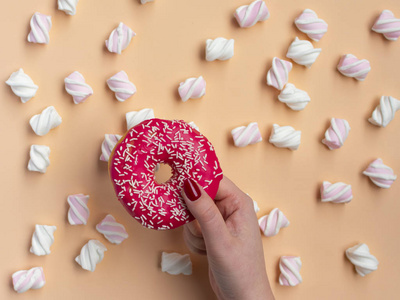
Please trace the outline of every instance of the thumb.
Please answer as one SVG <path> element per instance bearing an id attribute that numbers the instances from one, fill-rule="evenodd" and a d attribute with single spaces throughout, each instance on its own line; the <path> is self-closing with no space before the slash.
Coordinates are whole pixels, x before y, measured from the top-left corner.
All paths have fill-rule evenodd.
<path id="1" fill-rule="evenodd" d="M 189 210 L 197 220 L 199 222 L 204 239 L 207 246 L 212 247 L 215 243 L 219 243 L 228 237 L 228 231 L 224 220 L 219 210 L 215 204 L 213 199 L 211 199 L 201 186 L 197 184 L 194 180 L 189 178 L 190 179 L 185 180 L 182 192 L 182 196 Z"/>

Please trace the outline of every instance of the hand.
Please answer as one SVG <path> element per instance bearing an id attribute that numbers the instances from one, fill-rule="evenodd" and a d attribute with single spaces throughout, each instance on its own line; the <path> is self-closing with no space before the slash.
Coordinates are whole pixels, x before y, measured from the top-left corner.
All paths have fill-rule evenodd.
<path id="1" fill-rule="evenodd" d="M 252 200 L 233 183 L 228 178 L 224 177 L 221 182 L 214 202 L 202 188 L 192 179 L 186 180 L 182 194 L 188 208 L 197 220 L 185 225 L 184 230 L 184 238 L 187 245 L 192 252 L 207 255 L 209 266 L 209 277 L 212 288 L 219 299 L 239 300 L 250 299 L 274 299 L 269 283 L 266 271 L 260 232 Z"/>

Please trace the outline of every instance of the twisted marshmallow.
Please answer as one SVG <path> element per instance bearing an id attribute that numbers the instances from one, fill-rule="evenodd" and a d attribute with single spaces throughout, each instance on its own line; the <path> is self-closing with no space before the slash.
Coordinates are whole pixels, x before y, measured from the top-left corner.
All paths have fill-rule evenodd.
<path id="1" fill-rule="evenodd" d="M 13 92 L 16 96 L 20 97 L 22 103 L 25 103 L 35 96 L 38 89 L 38 86 L 34 84 L 33 80 L 26 74 L 24 72 L 22 68 L 19 69 L 19 70 L 11 74 L 9 78 L 6 82 L 6 84 L 10 86 Z"/>
<path id="2" fill-rule="evenodd" d="M 30 249 L 30 252 L 38 256 L 47 255 L 51 253 L 50 248 L 51 246 L 54 242 L 54 233 L 56 229 L 56 226 L 40 225 L 35 225 L 35 231 L 32 237 L 32 245 Z"/>
<path id="3" fill-rule="evenodd" d="M 267 74 L 267 84 L 274 87 L 279 90 L 282 90 L 288 81 L 289 72 L 291 71 L 292 67 L 292 63 L 289 62 L 285 60 L 280 59 L 276 57 L 274 57 L 272 62 L 272 66 L 270 69 Z"/>
<path id="4" fill-rule="evenodd" d="M 137 92 L 136 87 L 133 83 L 129 81 L 128 76 L 125 71 L 121 71 L 109 78 L 107 81 L 108 87 L 114 92 L 116 97 L 118 101 L 123 102 L 129 98 Z"/>
<path id="5" fill-rule="evenodd" d="M 12 276 L 13 285 L 14 289 L 17 293 L 22 293 L 27 291 L 30 289 L 38 289 L 42 288 L 45 284 L 45 278 L 44 274 L 43 269 L 42 267 L 35 267 L 28 270 L 22 270 L 15 272 Z"/>
<path id="6" fill-rule="evenodd" d="M 255 213 L 257 213 L 261 210 L 260 209 L 256 201 L 254 200 L 252 200 L 253 202 L 254 209 Z"/>
<path id="7" fill-rule="evenodd" d="M 318 18 L 317 14 L 313 10 L 309 9 L 305 9 L 300 16 L 295 19 L 295 24 L 298 29 L 302 32 L 306 34 L 311 39 L 315 41 L 319 41 L 327 31 L 329 25 L 323 20 Z"/>
<path id="8" fill-rule="evenodd" d="M 267 7 L 264 1 L 260 0 L 256 0 L 249 5 L 244 5 L 237 8 L 234 15 L 240 27 L 244 28 L 247 27 L 251 27 L 260 21 L 264 21 L 268 19 L 270 15 Z"/>
<path id="9" fill-rule="evenodd" d="M 89 85 L 85 83 L 85 80 L 82 74 L 76 71 L 72 73 L 69 76 L 64 79 L 65 84 L 65 88 L 68 94 L 70 94 L 73 98 L 74 103 L 77 104 L 84 102 L 87 98 L 93 94 L 93 90 L 92 89 Z"/>
<path id="10" fill-rule="evenodd" d="M 72 16 L 76 14 L 76 8 L 78 1 L 79 0 L 58 0 L 58 10 L 63 11 L 67 14 Z"/>
<path id="11" fill-rule="evenodd" d="M 347 257 L 355 267 L 357 273 L 363 277 L 376 270 L 377 270 L 379 263 L 375 256 L 371 255 L 368 245 L 361 243 L 357 245 L 349 248 L 345 252 Z"/>
<path id="12" fill-rule="evenodd" d="M 369 61 L 365 59 L 360 60 L 355 56 L 351 54 L 345 54 L 347 55 L 343 55 L 338 64 L 337 68 L 343 75 L 348 77 L 352 77 L 360 81 L 364 81 L 371 69 L 371 67 Z"/>
<path id="13" fill-rule="evenodd" d="M 110 242 L 114 244 L 119 244 L 127 238 L 128 238 L 128 235 L 125 228 L 122 224 L 118 223 L 112 215 L 108 214 L 100 223 L 96 225 L 96 227 L 97 231 L 104 235 L 106 239 Z"/>
<path id="14" fill-rule="evenodd" d="M 110 35 L 108 40 L 105 41 L 106 46 L 109 52 L 120 54 L 121 54 L 124 49 L 126 49 L 129 44 L 131 40 L 136 34 L 135 32 L 134 32 L 127 26 L 121 22 L 116 29 L 113 30 Z"/>
<path id="15" fill-rule="evenodd" d="M 52 26 L 51 17 L 40 13 L 35 13 L 32 17 L 30 21 L 30 24 L 31 30 L 27 38 L 28 42 L 46 44 L 50 43 L 49 42 L 50 37 L 49 36 L 49 32 Z"/>
<path id="16" fill-rule="evenodd" d="M 190 78 L 185 80 L 185 82 L 181 82 L 179 86 L 178 91 L 182 101 L 185 102 L 189 99 L 195 99 L 200 98 L 205 95 L 206 89 L 206 83 L 203 77 L 201 76 L 197 78 L 196 77 Z"/>
<path id="17" fill-rule="evenodd" d="M 121 135 L 113 134 L 105 134 L 105 137 L 101 147 L 102 155 L 101 153 L 100 160 L 103 161 L 108 162 L 109 160 L 109 158 L 115 146 L 122 136 Z"/>
<path id="18" fill-rule="evenodd" d="M 87 204 L 89 199 L 89 195 L 79 194 L 75 194 L 73 195 L 69 195 L 67 199 L 67 201 L 70 207 L 68 211 L 68 220 L 71 225 L 86 225 L 90 213 Z"/>
<path id="19" fill-rule="evenodd" d="M 180 274 L 187 275 L 191 275 L 192 273 L 192 263 L 188 254 L 182 255 L 178 253 L 170 253 L 162 252 L 161 262 L 161 266 L 162 272 L 164 272 L 168 273 L 172 275 L 176 275 Z"/>
<path id="20" fill-rule="evenodd" d="M 295 286 L 301 283 L 302 282 L 302 278 L 300 274 L 300 270 L 302 266 L 302 263 L 300 257 L 292 256 L 282 256 L 280 259 L 279 265 L 280 271 L 281 273 L 279 277 L 279 281 L 280 285 L 287 286 Z"/>
<path id="21" fill-rule="evenodd" d="M 344 119 L 332 118 L 331 121 L 331 126 L 326 130 L 325 135 L 325 139 L 322 140 L 323 145 L 324 144 L 331 150 L 337 149 L 343 146 L 344 143 L 348 136 L 350 129 L 351 129 L 348 122 Z"/>
<path id="22" fill-rule="evenodd" d="M 42 136 L 46 135 L 50 130 L 55 128 L 59 126 L 61 124 L 62 120 L 62 119 L 56 110 L 53 106 L 50 106 L 45 109 L 39 114 L 33 116 L 30 120 L 30 124 L 32 129 L 37 135 Z"/>
<path id="23" fill-rule="evenodd" d="M 89 271 L 94 272 L 96 268 L 96 265 L 102 261 L 104 257 L 104 252 L 108 250 L 107 249 L 102 243 L 97 240 L 89 240 L 82 248 L 80 254 L 75 259 L 76 262 L 84 269 Z"/>
<path id="24" fill-rule="evenodd" d="M 311 66 L 316 60 L 320 54 L 322 50 L 322 49 L 313 47 L 312 43 L 306 40 L 299 40 L 297 36 L 289 47 L 286 57 L 290 58 L 298 64 L 305 66 L 309 68 L 311 67 Z"/>
<path id="25" fill-rule="evenodd" d="M 386 127 L 394 118 L 396 111 L 400 110 L 400 101 L 393 97 L 389 96 L 382 96 L 380 100 L 380 104 L 376 107 L 372 114 L 371 118 L 367 120 L 372 124 L 377 126 Z"/>
<path id="26" fill-rule="evenodd" d="M 242 126 L 234 128 L 231 132 L 234 141 L 234 145 L 237 147 L 243 147 L 257 143 L 262 141 L 262 137 L 257 122 L 253 122 L 246 126 Z"/>
<path id="27" fill-rule="evenodd" d="M 153 109 L 149 108 L 146 108 L 139 111 L 134 111 L 126 113 L 126 117 L 127 127 L 128 130 L 140 123 L 146 120 L 148 120 L 154 118 L 154 113 Z"/>
<path id="28" fill-rule="evenodd" d="M 192 122 L 187 123 L 193 128 L 199 132 L 200 132 L 200 130 L 198 126 L 192 121 Z"/>
<path id="29" fill-rule="evenodd" d="M 273 127 L 269 141 L 270 143 L 274 144 L 274 146 L 281 148 L 287 148 L 291 150 L 297 150 L 300 144 L 301 140 L 301 131 L 296 131 L 293 127 L 289 126 L 280 126 L 276 124 L 273 124 Z"/>
<path id="30" fill-rule="evenodd" d="M 303 110 L 311 100 L 310 97 L 307 92 L 296 88 L 294 84 L 288 83 L 282 91 L 278 97 L 279 101 L 280 101 L 286 104 L 287 106 L 293 110 L 298 111 Z"/>
<path id="31" fill-rule="evenodd" d="M 324 202 L 342 203 L 346 203 L 350 202 L 353 198 L 352 190 L 351 185 L 346 184 L 341 182 L 338 182 L 333 184 L 327 181 L 324 181 L 321 187 L 320 194 L 321 192 L 321 201 Z"/>
<path id="32" fill-rule="evenodd" d="M 400 34 L 400 19 L 395 18 L 393 13 L 389 10 L 383 10 L 381 14 L 373 25 L 372 30 L 378 33 L 379 33 L 383 34 L 385 38 L 392 41 L 396 41 L 399 38 Z"/>
<path id="33" fill-rule="evenodd" d="M 397 177 L 392 169 L 384 164 L 383 163 L 382 159 L 378 158 L 369 165 L 367 169 L 362 173 L 367 176 L 368 176 L 373 183 L 379 187 L 384 188 L 390 188 L 391 186 L 397 178 Z"/>
<path id="34" fill-rule="evenodd" d="M 274 208 L 269 214 L 262 217 L 258 220 L 259 226 L 261 230 L 265 236 L 270 237 L 274 236 L 278 234 L 281 228 L 289 227 L 290 223 L 284 214 L 278 208 Z"/>
<path id="35" fill-rule="evenodd" d="M 34 171 L 42 173 L 45 173 L 50 163 L 49 157 L 50 153 L 50 149 L 48 146 L 40 145 L 31 145 L 30 152 L 30 159 L 28 163 L 28 170 L 30 171 Z"/>
<path id="36" fill-rule="evenodd" d="M 211 39 L 207 39 L 206 42 L 206 61 L 223 60 L 221 61 L 227 60 L 233 57 L 234 53 L 234 40 L 232 39 L 228 39 L 230 40 L 220 37 L 213 40 Z"/>

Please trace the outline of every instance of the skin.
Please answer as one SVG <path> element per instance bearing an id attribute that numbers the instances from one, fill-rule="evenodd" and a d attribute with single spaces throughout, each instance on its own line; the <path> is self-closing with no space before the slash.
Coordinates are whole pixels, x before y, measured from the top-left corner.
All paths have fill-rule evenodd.
<path id="1" fill-rule="evenodd" d="M 201 192 L 200 198 L 194 201 L 190 201 L 183 190 L 182 195 L 189 209 L 194 216 L 196 220 L 184 226 L 184 239 L 191 252 L 207 255 L 209 266 L 209 277 L 212 288 L 219 299 L 223 300 L 227 299 L 232 300 L 274 299 L 267 277 L 260 231 L 252 200 L 231 181 L 225 176 L 220 183 L 219 189 L 214 200 L 198 185 Z"/>

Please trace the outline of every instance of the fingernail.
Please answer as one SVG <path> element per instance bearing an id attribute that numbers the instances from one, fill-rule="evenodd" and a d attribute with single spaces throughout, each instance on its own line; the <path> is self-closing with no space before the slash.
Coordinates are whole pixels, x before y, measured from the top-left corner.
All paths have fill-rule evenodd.
<path id="1" fill-rule="evenodd" d="M 184 187 L 183 185 L 184 191 L 189 200 L 194 201 L 195 201 L 200 198 L 201 194 L 201 192 L 198 186 L 195 181 L 189 178 L 184 181 Z"/>

